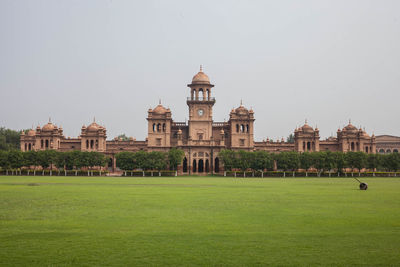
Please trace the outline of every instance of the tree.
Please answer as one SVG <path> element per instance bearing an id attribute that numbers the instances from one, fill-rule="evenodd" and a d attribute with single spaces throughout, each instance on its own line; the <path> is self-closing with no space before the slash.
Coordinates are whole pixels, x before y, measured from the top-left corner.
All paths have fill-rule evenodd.
<path id="1" fill-rule="evenodd" d="M 252 159 L 250 168 L 254 169 L 252 170 L 257 170 L 262 171 L 266 169 L 272 169 L 273 167 L 273 159 L 271 154 L 265 151 L 254 151 L 256 152 L 251 152 L 253 153 L 253 157 Z"/>
<path id="2" fill-rule="evenodd" d="M 383 159 L 382 164 L 384 168 L 385 169 L 389 171 L 396 171 L 400 169 L 400 154 L 398 153 L 391 153 L 389 154 L 383 155 Z"/>
<path id="3" fill-rule="evenodd" d="M 0 168 L 5 169 L 9 168 L 8 156 L 8 152 L 6 151 L 0 150 Z"/>
<path id="4" fill-rule="evenodd" d="M 379 168 L 381 164 L 381 160 L 382 158 L 380 154 L 367 154 L 366 165 L 366 167 L 372 171 Z"/>
<path id="5" fill-rule="evenodd" d="M 294 136 L 295 135 L 291 134 L 287 137 L 286 142 L 290 143 L 294 143 L 295 142 L 294 137 Z"/>
<path id="6" fill-rule="evenodd" d="M 135 164 L 134 167 L 139 169 L 146 170 L 147 166 L 148 166 L 147 161 L 148 156 L 146 152 L 141 150 L 142 151 L 135 152 L 133 157 L 134 163 Z"/>
<path id="7" fill-rule="evenodd" d="M 307 171 L 312 167 L 314 162 L 313 159 L 313 155 L 309 152 L 304 152 L 299 155 L 300 168 L 305 170 L 306 172 L 306 177 L 307 175 Z"/>
<path id="8" fill-rule="evenodd" d="M 282 152 L 278 154 L 276 154 L 275 158 L 277 162 L 278 169 L 286 170 L 290 170 L 294 172 L 299 166 L 299 154 L 296 152 L 291 152 Z"/>
<path id="9" fill-rule="evenodd" d="M 117 154 L 116 155 L 116 166 L 122 170 L 126 171 L 127 170 L 131 170 L 135 169 L 136 165 L 134 161 L 135 156 L 134 153 L 130 152 L 121 152 Z"/>
<path id="10" fill-rule="evenodd" d="M 237 164 L 236 154 L 234 151 L 230 150 L 221 150 L 218 155 L 221 159 L 224 165 L 225 170 L 231 170 L 238 167 Z"/>
<path id="11" fill-rule="evenodd" d="M 341 173 L 344 168 L 346 167 L 346 163 L 344 153 L 340 152 L 333 152 L 332 159 L 333 157 L 335 167 L 337 168 L 338 173 Z"/>
<path id="12" fill-rule="evenodd" d="M 366 165 L 366 154 L 363 152 L 347 152 L 345 155 L 345 160 L 347 164 L 348 167 L 352 168 L 353 172 L 355 167 L 356 168 L 359 170 L 359 173 L 363 167 L 364 169 Z"/>
<path id="13" fill-rule="evenodd" d="M 8 160 L 8 167 L 13 168 L 13 169 L 20 168 L 24 165 L 23 162 L 23 155 L 21 151 L 17 150 L 10 150 L 8 153 L 7 162 Z"/>
<path id="14" fill-rule="evenodd" d="M 172 170 L 176 170 L 178 165 L 182 164 L 183 159 L 185 154 L 184 155 L 184 151 L 180 149 L 173 148 L 169 150 L 168 155 L 168 160 L 170 168 L 172 168 Z"/>
<path id="15" fill-rule="evenodd" d="M 166 153 L 157 151 L 153 151 L 148 153 L 147 161 L 148 165 L 147 164 L 147 169 L 152 169 L 161 170 L 166 169 L 167 165 L 166 158 Z"/>
<path id="16" fill-rule="evenodd" d="M 118 140 L 125 141 L 129 141 L 129 137 L 127 136 L 123 133 L 123 134 L 118 135 L 117 138 Z"/>
<path id="17" fill-rule="evenodd" d="M 252 158 L 253 154 L 253 152 L 249 152 L 241 150 L 237 153 L 237 167 L 243 171 L 245 171 L 249 168 L 251 167 Z"/>
<path id="18" fill-rule="evenodd" d="M 38 156 L 38 152 L 33 150 L 28 151 L 23 153 L 24 162 L 24 166 L 36 166 L 40 165 L 39 162 Z"/>
<path id="19" fill-rule="evenodd" d="M 20 148 L 20 132 L 14 130 L 3 128 L 5 127 L 0 127 L 0 150 L 19 150 Z"/>

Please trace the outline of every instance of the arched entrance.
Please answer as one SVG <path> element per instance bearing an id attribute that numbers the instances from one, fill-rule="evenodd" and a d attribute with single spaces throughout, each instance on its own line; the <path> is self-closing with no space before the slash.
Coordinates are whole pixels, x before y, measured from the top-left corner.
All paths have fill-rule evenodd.
<path id="1" fill-rule="evenodd" d="M 187 171 L 187 166 L 188 168 L 187 163 L 187 158 L 185 157 L 183 161 L 183 172 L 186 173 Z"/>
<path id="2" fill-rule="evenodd" d="M 219 171 L 219 158 L 217 158 L 219 157 L 215 158 L 215 162 L 214 167 L 215 172 L 218 173 Z"/>
<path id="3" fill-rule="evenodd" d="M 198 164 L 199 164 L 198 168 L 198 172 L 200 173 L 204 172 L 204 163 L 203 159 L 200 159 Z"/>
<path id="4" fill-rule="evenodd" d="M 206 159 L 205 170 L 206 173 L 210 172 L 209 171 L 209 161 L 210 160 Z"/>
<path id="5" fill-rule="evenodd" d="M 197 166 L 195 158 L 193 161 L 193 172 L 195 173 L 197 170 Z"/>

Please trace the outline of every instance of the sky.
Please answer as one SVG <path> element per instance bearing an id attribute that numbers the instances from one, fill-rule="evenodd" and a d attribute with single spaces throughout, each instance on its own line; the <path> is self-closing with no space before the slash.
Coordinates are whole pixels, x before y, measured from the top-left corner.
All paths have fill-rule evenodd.
<path id="1" fill-rule="evenodd" d="M 89 125 L 95 117 L 98 123 L 106 126 L 108 139 L 123 133 L 143 141 L 147 135 L 147 110 L 158 105 L 160 98 L 163 105 L 171 109 L 174 121 L 184 121 L 189 117 L 185 98 L 191 94 L 187 86 L 201 65 L 214 86 L 212 94 L 217 98 L 213 113 L 215 121 L 228 121 L 230 110 L 239 106 L 241 101 L 255 112 L 255 140 L 285 138 L 306 120 L 312 127 L 318 126 L 322 138 L 335 135 L 338 128 L 347 125 L 350 119 L 355 126 L 365 128 L 368 133 L 400 135 L 400 1 L 339 0 L 291 1 L 156 1 L 78 0 L 60 1 L 0 0 L 0 126 L 17 130 L 45 125 L 50 118 L 53 123 L 63 127 L 65 136 L 77 137 L 83 124 Z"/>

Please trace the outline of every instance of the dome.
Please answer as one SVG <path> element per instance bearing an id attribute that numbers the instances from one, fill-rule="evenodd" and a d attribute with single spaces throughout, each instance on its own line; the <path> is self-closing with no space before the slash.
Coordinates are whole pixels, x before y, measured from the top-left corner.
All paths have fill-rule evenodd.
<path id="1" fill-rule="evenodd" d="M 31 129 L 30 129 L 27 134 L 29 136 L 35 136 L 36 134 L 35 130 Z"/>
<path id="2" fill-rule="evenodd" d="M 314 131 L 314 129 L 306 123 L 301 127 L 301 129 L 302 131 L 308 133 L 310 133 Z"/>
<path id="3" fill-rule="evenodd" d="M 54 125 L 50 122 L 47 123 L 47 124 L 43 126 L 42 131 L 52 131 L 56 128 L 55 125 Z"/>
<path id="4" fill-rule="evenodd" d="M 95 122 L 91 123 L 87 128 L 88 131 L 97 131 L 102 127 L 99 125 Z"/>
<path id="5" fill-rule="evenodd" d="M 210 84 L 210 80 L 208 76 L 202 71 L 202 66 L 200 66 L 200 70 L 194 77 L 193 75 L 192 84 Z"/>
<path id="6" fill-rule="evenodd" d="M 167 112 L 168 111 L 165 107 L 160 104 L 155 108 L 154 108 L 153 112 L 157 113 L 158 114 L 163 114 Z"/>
<path id="7" fill-rule="evenodd" d="M 345 131 L 349 131 L 354 132 L 358 131 L 358 129 L 350 123 L 345 127 L 342 129 Z"/>

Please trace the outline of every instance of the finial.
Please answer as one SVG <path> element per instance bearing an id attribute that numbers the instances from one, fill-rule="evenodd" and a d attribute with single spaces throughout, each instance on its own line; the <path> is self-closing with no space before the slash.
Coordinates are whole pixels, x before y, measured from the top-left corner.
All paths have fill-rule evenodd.
<path id="1" fill-rule="evenodd" d="M 305 124 L 307 124 L 307 119 L 305 119 Z"/>
<path id="2" fill-rule="evenodd" d="M 351 124 L 351 119 L 349 119 L 349 124 Z"/>
<path id="3" fill-rule="evenodd" d="M 243 102 L 241 98 L 240 105 L 241 106 L 243 106 Z"/>
<path id="4" fill-rule="evenodd" d="M 49 123 L 51 123 L 51 117 L 49 117 Z"/>
<path id="5" fill-rule="evenodd" d="M 203 72 L 203 69 L 201 64 L 200 67 L 200 72 Z"/>
<path id="6" fill-rule="evenodd" d="M 95 117 L 94 115 L 93 121 L 95 124 Z"/>
<path id="7" fill-rule="evenodd" d="M 161 105 L 161 97 L 159 100 L 159 104 Z"/>

